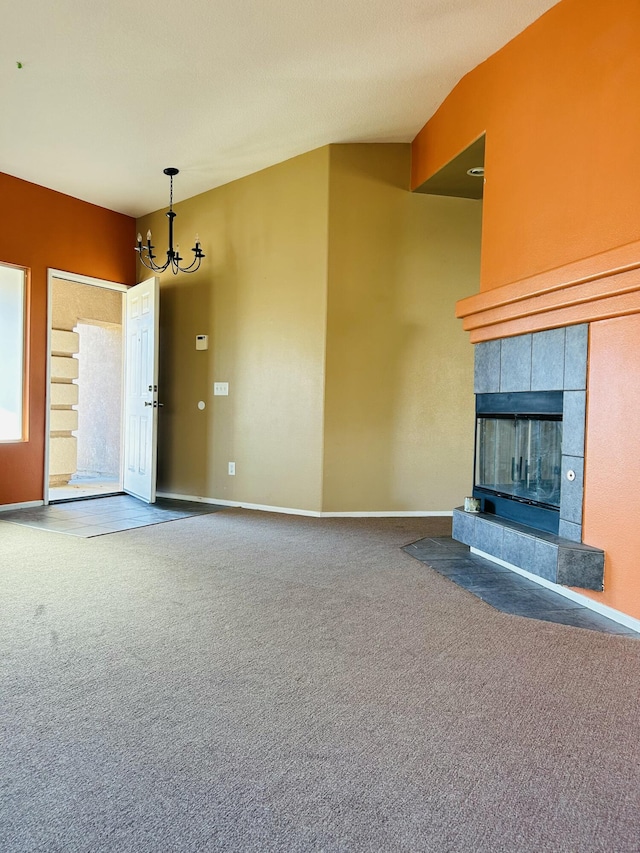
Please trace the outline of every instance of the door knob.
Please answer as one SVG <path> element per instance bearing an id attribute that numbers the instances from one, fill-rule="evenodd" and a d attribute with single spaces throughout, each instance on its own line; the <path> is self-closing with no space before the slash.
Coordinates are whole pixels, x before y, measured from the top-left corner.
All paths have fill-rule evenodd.
<path id="1" fill-rule="evenodd" d="M 144 404 L 145 407 L 149 406 L 153 406 L 154 405 L 153 402 L 145 401 Z"/>

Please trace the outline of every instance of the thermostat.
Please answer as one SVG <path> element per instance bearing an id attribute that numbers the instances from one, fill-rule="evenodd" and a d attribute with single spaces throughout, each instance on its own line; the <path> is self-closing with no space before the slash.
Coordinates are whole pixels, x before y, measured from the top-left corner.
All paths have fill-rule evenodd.
<path id="1" fill-rule="evenodd" d="M 208 335 L 196 335 L 196 350 L 208 350 Z"/>

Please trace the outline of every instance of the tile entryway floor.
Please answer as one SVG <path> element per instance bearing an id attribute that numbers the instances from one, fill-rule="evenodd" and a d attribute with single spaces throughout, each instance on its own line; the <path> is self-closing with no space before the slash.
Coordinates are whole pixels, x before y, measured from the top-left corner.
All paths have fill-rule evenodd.
<path id="1" fill-rule="evenodd" d="M 631 636 L 640 639 L 639 633 L 583 606 L 510 570 L 471 553 L 469 547 L 449 537 L 424 538 L 403 548 L 407 553 L 464 588 L 495 608 L 510 614 L 609 633 Z"/>
<path id="2" fill-rule="evenodd" d="M 6 522 L 87 538 L 219 511 L 226 507 L 205 503 L 159 498 L 155 504 L 146 504 L 128 495 L 123 494 L 113 496 L 65 502 L 4 512 L 0 513 L 0 522 Z"/>

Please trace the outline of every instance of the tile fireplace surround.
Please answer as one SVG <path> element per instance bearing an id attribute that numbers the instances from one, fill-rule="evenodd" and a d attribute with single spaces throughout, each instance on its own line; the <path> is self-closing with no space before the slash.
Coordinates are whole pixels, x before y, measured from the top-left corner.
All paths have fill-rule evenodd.
<path id="1" fill-rule="evenodd" d="M 476 345 L 474 393 L 478 394 L 532 391 L 563 391 L 562 478 L 560 508 L 559 535 L 547 533 L 487 513 L 471 514 L 458 507 L 453 514 L 453 538 L 475 549 L 554 583 L 593 590 L 603 590 L 604 552 L 582 542 L 582 514 L 585 442 L 586 384 L 588 349 L 588 324 L 574 326 L 485 342 Z M 569 480 L 568 473 L 574 471 L 575 477 Z"/>

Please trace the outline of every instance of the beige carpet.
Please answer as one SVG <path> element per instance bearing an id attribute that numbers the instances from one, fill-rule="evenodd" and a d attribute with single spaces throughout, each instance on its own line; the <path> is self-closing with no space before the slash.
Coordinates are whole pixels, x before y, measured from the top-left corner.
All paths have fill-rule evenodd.
<path id="1" fill-rule="evenodd" d="M 0 848 L 4 851 L 136 851 L 475 851 L 601 851 L 623 853 L 640 850 L 640 642 L 630 639 L 501 614 L 399 549 L 410 541 L 448 532 L 446 519 L 310 519 L 231 510 L 91 539 L 78 539 L 0 522 L 0 727 Z"/>

